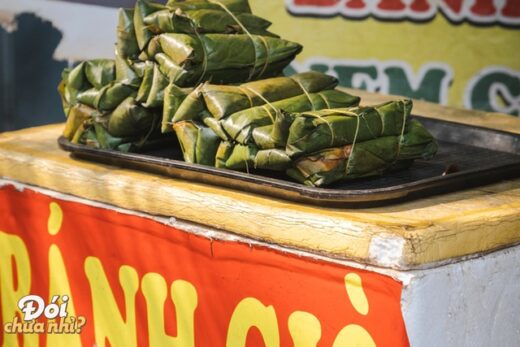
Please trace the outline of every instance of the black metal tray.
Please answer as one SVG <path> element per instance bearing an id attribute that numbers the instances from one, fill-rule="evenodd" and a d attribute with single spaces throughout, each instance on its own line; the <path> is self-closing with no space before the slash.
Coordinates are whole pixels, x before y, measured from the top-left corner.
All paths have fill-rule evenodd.
<path id="1" fill-rule="evenodd" d="M 212 185 L 216 185 L 293 201 L 317 205 L 325 205 L 349 208 L 379 206 L 487 184 L 510 178 L 520 177 L 520 136 L 505 132 L 416 116 L 439 142 L 439 150 L 434 159 L 427 161 L 417 159 L 409 169 L 387 174 L 381 177 L 365 178 L 342 182 L 323 188 L 308 187 L 292 181 L 282 173 L 256 171 L 247 173 L 182 162 L 182 156 L 179 146 L 173 141 L 154 148 L 149 148 L 140 153 L 126 153 L 108 150 L 102 150 L 72 143 L 61 136 L 58 141 L 61 148 L 72 153 L 74 157 L 133 169 L 140 170 Z"/>

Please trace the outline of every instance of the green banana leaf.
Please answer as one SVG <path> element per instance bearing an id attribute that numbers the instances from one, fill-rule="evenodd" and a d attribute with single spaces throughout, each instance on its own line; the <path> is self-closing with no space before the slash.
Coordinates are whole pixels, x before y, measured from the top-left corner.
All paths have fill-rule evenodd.
<path id="1" fill-rule="evenodd" d="M 184 11 L 202 9 L 214 9 L 218 10 L 223 8 L 223 6 L 232 12 L 237 13 L 251 13 L 251 9 L 247 0 L 186 0 L 188 1 L 180 0 L 169 0 L 166 5 L 170 9 L 174 10 L 179 9 Z"/>
<path id="2" fill-rule="evenodd" d="M 403 161 L 412 160 L 420 157 L 427 160 L 433 158 L 438 149 L 438 144 L 425 127 L 416 119 L 411 119 L 406 126 L 405 134 L 401 138 L 398 157 L 398 160 Z"/>
<path id="3" fill-rule="evenodd" d="M 135 141 L 135 139 L 129 138 L 120 138 L 112 136 L 100 123 L 93 122 L 92 126 L 86 130 L 87 131 L 83 134 L 84 138 L 83 142 L 90 146 L 102 149 L 108 149 L 126 152 L 130 151 L 131 147 L 133 146 L 132 141 Z"/>
<path id="4" fill-rule="evenodd" d="M 121 83 L 112 83 L 105 86 L 100 89 L 92 88 L 78 94 L 77 99 L 81 103 L 87 105 L 101 111 L 107 111 L 115 109 L 123 100 L 130 96 L 135 96 L 135 89 Z"/>
<path id="5" fill-rule="evenodd" d="M 64 108 L 65 114 L 68 114 L 67 109 L 78 102 L 97 109 L 100 111 L 106 111 L 113 110 L 121 102 L 129 96 L 135 95 L 137 88 L 140 84 L 140 79 L 131 68 L 125 60 L 116 55 L 116 60 L 101 59 L 86 61 L 81 63 L 72 69 L 65 69 L 62 75 L 62 81 L 59 88 Z"/>
<path id="6" fill-rule="evenodd" d="M 254 143 L 261 149 L 280 148 L 285 148 L 287 141 L 289 130 L 294 118 L 291 114 L 283 111 L 278 111 L 273 124 L 255 127 L 251 133 L 252 138 Z"/>
<path id="7" fill-rule="evenodd" d="M 164 95 L 169 80 L 160 72 L 157 64 L 149 61 L 143 62 L 133 62 L 123 58 L 116 52 L 116 60 L 96 60 L 86 61 L 71 69 L 66 69 L 63 74 L 63 79 L 59 87 L 65 114 L 73 116 L 69 127 L 79 128 L 77 124 L 79 118 L 85 123 L 86 117 L 78 117 L 79 110 L 92 114 L 90 118 L 95 117 L 94 123 L 102 123 L 111 136 L 123 138 L 130 137 L 145 137 L 156 129 L 159 124 L 157 113 L 162 111 L 163 101 L 167 99 Z M 74 139 L 75 133 L 71 134 L 71 130 L 66 127 L 65 136 L 70 139 Z M 75 136 L 76 141 L 85 137 Z"/>
<path id="8" fill-rule="evenodd" d="M 108 59 L 96 59 L 92 60 L 89 60 L 84 63 L 84 73 L 87 80 L 94 88 L 99 89 L 111 82 L 115 79 L 115 64 L 114 60 Z"/>
<path id="9" fill-rule="evenodd" d="M 167 143 L 164 138 L 162 138 L 156 134 L 152 134 L 151 136 L 141 137 L 116 137 L 111 135 L 106 129 L 104 125 L 93 120 L 84 123 L 84 129 L 79 133 L 78 142 L 94 148 L 113 150 L 123 152 L 132 152 L 140 150 L 144 146 L 148 144 L 155 145 L 159 143 Z"/>
<path id="10" fill-rule="evenodd" d="M 90 107 L 81 104 L 77 104 L 70 107 L 68 111 L 66 124 L 63 132 L 63 136 L 73 143 L 78 143 L 78 139 L 80 138 L 81 134 L 85 129 L 84 124 L 90 121 L 94 117 L 98 114 L 96 110 Z"/>
<path id="11" fill-rule="evenodd" d="M 358 143 L 354 146 L 348 145 L 342 147 L 328 148 L 299 159 L 295 161 L 292 168 L 287 170 L 287 174 L 294 179 L 309 186 L 324 186 L 343 179 L 360 177 L 352 174 L 351 170 L 354 166 L 354 161 L 366 169 L 365 175 L 376 175 L 383 172 L 385 168 L 396 160 L 398 138 L 395 136 L 390 136 Z M 355 152 L 351 153 L 354 147 Z"/>
<path id="12" fill-rule="evenodd" d="M 420 158 L 429 159 L 436 153 L 437 149 L 436 141 L 418 121 L 412 119 L 407 127 L 407 132 L 400 136 L 385 136 L 370 140 L 333 148 L 327 148 L 294 160 L 291 168 L 286 171 L 288 175 L 298 181 L 310 186 L 324 186 L 342 180 L 383 174 L 400 163 L 410 164 L 411 160 Z"/>
<path id="13" fill-rule="evenodd" d="M 139 105 L 133 97 L 129 97 L 119 104 L 119 105 L 108 117 L 107 129 L 110 134 L 115 137 L 129 137 L 146 135 L 147 133 L 151 133 L 158 124 L 158 116 L 154 111 Z"/>
<path id="14" fill-rule="evenodd" d="M 84 72 L 85 62 L 82 62 L 75 67 L 71 69 L 69 68 L 65 68 L 62 73 L 62 81 L 58 90 L 60 92 L 64 106 L 64 108 L 73 105 L 77 102 L 77 96 L 79 93 L 92 87 L 88 82 L 85 76 Z"/>
<path id="15" fill-rule="evenodd" d="M 191 121 L 176 122 L 173 126 L 181 147 L 185 161 L 189 163 L 193 163 L 214 166 L 215 164 L 216 153 L 221 141 L 219 137 L 209 128 L 202 124 Z"/>
<path id="16" fill-rule="evenodd" d="M 329 109 L 311 112 L 305 112 L 297 116 L 290 128 L 286 151 L 292 158 L 326 148 L 343 146 L 358 141 L 364 141 L 384 136 L 399 135 L 403 132 L 403 128 L 411 112 L 412 104 L 411 100 L 399 100 L 372 107 L 362 107 L 351 109 Z"/>
<path id="17" fill-rule="evenodd" d="M 159 64 L 159 68 L 164 75 L 167 76 L 170 81 L 174 82 L 179 86 L 188 84 L 185 82 L 190 78 L 190 74 L 185 70 L 174 63 L 166 54 L 162 53 L 156 53 L 154 57 L 155 61 Z"/>
<path id="18" fill-rule="evenodd" d="M 69 71 L 64 73 L 63 82 L 63 88 L 60 89 L 63 97 L 64 105 L 74 105 L 78 102 L 96 109 L 101 112 L 113 110 L 124 100 L 130 96 L 135 96 L 137 89 L 141 82 L 140 78 L 136 74 L 125 60 L 117 56 L 115 61 L 106 59 L 85 61 Z"/>
<path id="19" fill-rule="evenodd" d="M 102 114 L 97 110 L 85 105 L 79 103 L 71 107 L 70 113 L 68 117 L 63 135 L 73 143 L 80 143 L 85 145 L 102 149 L 107 149 L 127 152 L 136 150 L 147 144 L 162 142 L 166 140 L 160 136 L 159 132 L 154 130 L 153 126 L 140 132 L 130 136 L 114 136 L 108 130 L 110 124 L 111 114 Z"/>
<path id="20" fill-rule="evenodd" d="M 232 143 L 228 142 L 221 142 L 217 150 L 215 160 L 215 167 L 218 168 L 226 168 L 226 163 L 231 154 L 233 150 L 234 146 Z"/>
<path id="21" fill-rule="evenodd" d="M 193 88 L 181 88 L 173 83 L 169 83 L 169 85 L 165 88 L 164 93 L 163 109 L 161 127 L 161 133 L 168 133 L 173 131 L 172 126 L 173 123 L 171 121 L 175 113 L 179 107 L 185 99 L 191 92 Z"/>
<path id="22" fill-rule="evenodd" d="M 133 17 L 134 17 L 134 9 L 119 9 L 118 18 L 117 34 L 116 51 L 121 57 L 126 58 L 130 58 L 135 59 L 139 55 L 140 51 L 136 36 Z"/>
<path id="23" fill-rule="evenodd" d="M 252 34 L 266 36 L 277 36 L 266 30 L 271 24 L 269 21 L 249 13 L 238 13 L 233 15 L 221 8 L 217 9 L 202 9 L 181 11 L 181 9 L 171 10 L 172 9 L 161 10 L 153 13 L 144 18 L 144 22 L 152 32 L 157 34 L 164 33 L 183 33 L 187 34 L 204 33 L 223 33 L 228 34 L 245 33 L 242 27 Z"/>
<path id="24" fill-rule="evenodd" d="M 142 80 L 142 76 L 140 77 L 134 70 L 132 66 L 136 66 L 131 63 L 131 60 L 125 58 L 119 55 L 119 54 L 116 50 L 115 59 L 115 81 L 121 83 L 125 85 L 130 86 L 137 90 L 141 84 Z"/>
<path id="25" fill-rule="evenodd" d="M 270 26 L 270 22 L 262 18 L 253 16 L 247 0 L 221 0 L 203 1 L 199 0 L 177 1 L 171 2 L 166 6 L 156 2 L 145 0 L 137 0 L 133 12 L 133 18 L 129 18 L 131 12 L 121 13 L 120 17 L 119 26 L 122 36 L 118 43 L 118 47 L 122 47 L 124 52 L 129 54 L 124 57 L 133 57 L 140 53 L 139 58 L 144 61 L 153 57 L 148 51 L 148 47 L 155 35 L 166 33 L 239 33 L 243 32 L 242 26 L 252 34 L 271 36 L 277 36 L 264 29 Z M 133 40 L 134 36 L 138 48 L 136 53 Z M 130 24 L 134 27 L 133 34 L 131 29 Z"/>
<path id="26" fill-rule="evenodd" d="M 175 65 L 182 68 L 184 78 L 172 81 L 181 86 L 187 86 L 210 80 L 215 83 L 220 84 L 236 83 L 279 75 L 301 50 L 302 46 L 296 43 L 277 38 L 252 35 L 235 34 L 237 35 L 215 34 L 192 35 L 182 34 L 169 34 L 158 35 L 161 51 L 167 55 Z"/>
<path id="27" fill-rule="evenodd" d="M 201 97 L 200 91 L 204 84 L 192 90 L 173 113 L 169 119 L 174 125 L 176 122 L 188 120 L 200 120 L 204 112 L 208 113 Z"/>
<path id="28" fill-rule="evenodd" d="M 228 139 L 229 141 L 229 137 L 222 128 L 219 121 L 214 118 L 208 113 L 207 112 L 202 115 L 202 122 L 207 126 L 214 131 L 214 133 L 222 139 L 227 141 Z"/>
<path id="29" fill-rule="evenodd" d="M 78 103 L 70 108 L 70 110 L 63 134 L 63 136 L 73 143 L 81 143 L 93 147 L 104 149 L 110 149 L 122 151 L 128 151 L 133 146 L 132 142 L 137 140 L 134 138 L 118 138 L 109 134 L 102 123 L 104 120 L 102 115 L 96 110 L 88 106 L 84 105 Z"/>
<path id="30" fill-rule="evenodd" d="M 235 170 L 248 171 L 254 168 L 254 163 L 255 159 L 258 149 L 253 145 L 241 145 L 235 144 L 230 146 L 228 145 L 221 145 L 225 147 L 225 152 L 218 150 L 228 156 L 223 157 L 219 157 L 219 164 L 223 163 L 224 166 L 220 167 Z"/>
<path id="31" fill-rule="evenodd" d="M 143 53 L 146 49 L 150 40 L 156 35 L 148 26 L 144 21 L 147 16 L 155 12 L 166 9 L 164 5 L 157 3 L 145 0 L 137 0 L 134 9 L 134 14 L 133 19 L 135 35 L 139 50 Z M 140 55 L 140 60 L 146 60 L 148 57 L 145 55 Z"/>
<path id="32" fill-rule="evenodd" d="M 291 160 L 284 150 L 280 149 L 276 149 L 262 149 L 258 151 L 255 157 L 254 165 L 255 169 L 262 169 L 278 171 L 283 171 L 289 168 L 291 163 Z"/>
<path id="33" fill-rule="evenodd" d="M 215 165 L 218 168 L 223 168 L 235 170 L 246 171 L 254 169 L 265 169 L 279 171 L 283 171 L 290 167 L 291 161 L 290 157 L 282 149 L 268 149 L 260 150 L 253 144 L 244 145 L 238 144 L 233 144 L 229 142 L 222 142 L 217 151 Z"/>
<path id="34" fill-rule="evenodd" d="M 155 66 L 154 62 L 150 61 L 143 61 L 144 68 L 138 73 L 142 73 L 142 80 L 140 85 L 138 91 L 136 99 L 137 102 L 141 103 L 145 102 L 150 92 L 154 78 Z"/>
<path id="35" fill-rule="evenodd" d="M 239 86 L 220 86 L 208 84 L 204 84 L 200 92 L 203 96 L 205 105 L 212 115 L 217 119 L 222 119 L 234 113 L 248 108 L 265 104 L 267 101 L 272 102 L 307 93 L 313 93 L 334 88 L 339 81 L 334 77 L 317 72 L 306 72 L 293 75 L 290 77 L 278 77 L 245 83 Z"/>
<path id="36" fill-rule="evenodd" d="M 67 106 L 74 105 L 77 100 L 77 96 L 80 92 L 90 88 L 90 87 L 84 75 L 84 67 L 85 63 L 83 62 L 71 69 L 69 68 L 65 68 L 62 73 L 62 81 L 58 89 L 60 93 L 64 107 Z"/>
<path id="37" fill-rule="evenodd" d="M 221 121 L 222 128 L 229 136 L 233 140 L 243 144 L 249 143 L 254 139 L 253 135 L 253 131 L 257 128 L 274 124 L 280 116 L 281 110 L 290 113 L 301 112 L 311 110 L 318 110 L 326 108 L 334 108 L 355 106 L 359 104 L 360 98 L 337 90 L 326 90 L 321 92 L 301 95 L 271 103 L 267 105 L 259 106 L 240 111 L 233 114 Z M 285 145 L 286 139 L 288 135 L 286 130 L 277 134 L 271 133 L 277 137 L 266 141 L 265 137 L 263 138 L 257 134 L 258 145 L 263 148 L 272 148 L 269 143 Z M 291 121 L 284 117 L 283 123 L 286 124 Z"/>
<path id="38" fill-rule="evenodd" d="M 145 107 L 148 108 L 161 107 L 164 101 L 164 92 L 169 83 L 168 78 L 161 73 L 157 64 L 147 61 L 142 81 L 135 99 Z"/>
<path id="39" fill-rule="evenodd" d="M 207 83 L 202 84 L 193 91 L 180 106 L 172 119 L 173 122 L 184 120 L 200 120 L 201 116 L 204 112 L 209 112 L 215 118 L 219 120 L 239 111 L 256 106 L 263 105 L 267 101 L 272 102 L 307 93 L 313 93 L 334 88 L 338 82 L 336 78 L 317 72 L 306 72 L 293 75 L 290 77 L 277 77 L 245 83 L 238 86 L 233 86 L 215 85 Z"/>

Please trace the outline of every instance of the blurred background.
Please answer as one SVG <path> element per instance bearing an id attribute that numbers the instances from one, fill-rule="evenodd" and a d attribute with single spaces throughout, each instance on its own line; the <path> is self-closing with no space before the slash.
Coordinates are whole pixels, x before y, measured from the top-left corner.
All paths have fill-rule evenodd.
<path id="1" fill-rule="evenodd" d="M 253 12 L 272 21 L 272 31 L 288 39 L 303 44 L 304 50 L 285 73 L 314 69 L 337 76 L 342 86 L 390 94 L 396 94 L 452 106 L 520 115 L 520 6 L 516 0 L 250 0 Z M 64 121 L 59 95 L 56 90 L 63 69 L 85 59 L 100 58 L 113 58 L 118 7 L 133 7 L 133 0 L 0 0 L 0 132 L 44 124 Z"/>

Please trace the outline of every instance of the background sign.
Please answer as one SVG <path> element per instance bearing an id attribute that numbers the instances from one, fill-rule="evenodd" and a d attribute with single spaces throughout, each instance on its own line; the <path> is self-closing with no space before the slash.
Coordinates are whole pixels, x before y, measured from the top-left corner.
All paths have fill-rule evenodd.
<path id="1" fill-rule="evenodd" d="M 305 48 L 291 67 L 297 71 L 312 69 L 326 72 L 338 76 L 343 86 L 402 95 L 448 105 L 520 115 L 520 12 L 519 0 L 298 0 L 262 1 L 250 0 L 254 12 L 266 17 L 273 22 L 272 30 L 285 38 L 302 43 Z"/>
<path id="2" fill-rule="evenodd" d="M 256 346 L 272 347 L 409 346 L 400 306 L 402 283 L 381 274 L 295 256 L 270 249 L 237 242 L 213 240 L 182 231 L 148 219 L 118 212 L 55 199 L 27 190 L 21 192 L 9 185 L 0 189 L 0 322 L 3 328 L 0 345 L 9 346 L 97 346 L 127 347 L 138 346 L 225 346 L 229 347 Z M 52 302 L 54 296 L 68 297 L 67 314 L 81 320 L 81 332 L 44 334 L 40 333 L 12 334 L 13 322 L 24 321 L 17 302 L 31 293 Z M 56 322 L 39 321 L 42 327 Z"/>

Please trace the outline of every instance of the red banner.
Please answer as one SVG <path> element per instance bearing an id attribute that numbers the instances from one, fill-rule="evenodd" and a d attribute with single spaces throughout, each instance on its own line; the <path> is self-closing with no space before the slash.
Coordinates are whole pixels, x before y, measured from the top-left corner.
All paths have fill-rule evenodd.
<path id="1" fill-rule="evenodd" d="M 401 283 L 387 276 L 336 264 L 300 257 L 264 247 L 233 241 L 213 240 L 168 226 L 150 219 L 54 198 L 27 189 L 20 191 L 11 186 L 0 187 L 0 286 L 2 334 L 0 344 L 13 347 L 27 342 L 42 346 L 132 346 L 329 346 L 409 346 L 400 307 Z M 16 333 L 25 328 L 25 334 Z"/>

